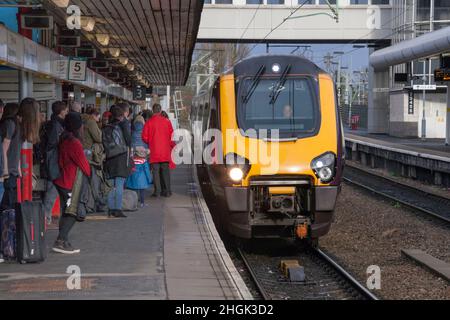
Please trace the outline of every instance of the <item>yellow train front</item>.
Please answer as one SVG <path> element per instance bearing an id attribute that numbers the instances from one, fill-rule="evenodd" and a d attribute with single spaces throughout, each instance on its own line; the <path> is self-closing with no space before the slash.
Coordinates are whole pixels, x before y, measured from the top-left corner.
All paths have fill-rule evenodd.
<path id="1" fill-rule="evenodd" d="M 219 204 L 223 204 L 224 209 L 213 213 L 220 228 L 239 238 L 297 238 L 315 241 L 329 232 L 340 187 L 344 165 L 343 136 L 335 87 L 332 78 L 313 63 L 301 57 L 286 55 L 266 55 L 247 59 L 239 63 L 228 73 L 219 77 L 209 91 L 202 92 L 194 101 L 192 115 L 193 128 L 198 132 L 210 132 L 203 142 L 203 154 L 211 154 L 212 161 L 205 160 L 205 156 L 198 167 L 201 179 L 207 180 Z M 214 132 L 220 132 L 219 136 L 214 136 Z M 213 147 L 208 148 L 208 141 Z"/>

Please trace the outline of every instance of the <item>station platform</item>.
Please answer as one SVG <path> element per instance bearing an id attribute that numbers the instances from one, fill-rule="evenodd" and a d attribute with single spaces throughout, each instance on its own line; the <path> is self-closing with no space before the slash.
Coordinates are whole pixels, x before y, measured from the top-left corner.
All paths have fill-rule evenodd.
<path id="1" fill-rule="evenodd" d="M 81 255 L 65 256 L 50 252 L 46 261 L 41 264 L 20 265 L 15 263 L 0 264 L 0 300 L 56 299 L 87 300 L 131 299 L 136 300 L 220 300 L 253 299 L 250 293 L 231 260 L 215 228 L 210 213 L 202 196 L 191 167 L 183 166 L 174 171 L 172 177 L 174 195 L 170 198 L 147 199 L 148 207 L 138 211 L 127 213 L 128 219 L 111 219 L 101 215 L 91 215 L 86 222 L 77 224 L 70 235 L 72 244 L 82 250 Z M 79 270 L 81 290 L 69 290 L 73 288 L 66 283 L 76 284 L 76 277 L 69 278 L 74 270 Z M 56 231 L 49 231 L 47 241 L 50 248 L 57 235 Z"/>
<path id="2" fill-rule="evenodd" d="M 358 130 L 360 131 L 352 131 L 348 130 L 345 133 L 347 139 L 359 140 L 401 149 L 412 151 L 423 154 L 428 154 L 450 158 L 450 146 L 445 146 L 445 139 L 425 139 L 425 140 L 418 138 L 398 138 L 380 134 L 370 134 L 366 131 Z"/>
<path id="3" fill-rule="evenodd" d="M 345 140 L 347 159 L 352 161 L 359 162 L 364 166 L 385 170 L 387 173 L 424 182 L 428 184 L 450 188 L 450 147 L 445 145 L 444 139 L 405 139 L 392 137 L 385 135 L 379 135 L 369 134 L 364 131 L 347 131 L 345 134 Z"/>

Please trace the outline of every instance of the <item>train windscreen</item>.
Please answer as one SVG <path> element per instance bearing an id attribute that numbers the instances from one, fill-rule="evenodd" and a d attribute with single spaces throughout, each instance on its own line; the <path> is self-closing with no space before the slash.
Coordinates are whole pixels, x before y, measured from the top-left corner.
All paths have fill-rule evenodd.
<path id="1" fill-rule="evenodd" d="M 270 130 L 279 130 L 279 138 L 300 138 L 313 135 L 317 130 L 320 123 L 320 113 L 318 99 L 318 91 L 317 84 L 312 78 L 295 78 L 285 79 L 281 82 L 276 78 L 263 78 L 257 80 L 250 78 L 242 81 L 240 85 L 238 103 L 238 121 L 240 128 L 245 131 L 255 129 L 258 135 L 260 130 Z"/>

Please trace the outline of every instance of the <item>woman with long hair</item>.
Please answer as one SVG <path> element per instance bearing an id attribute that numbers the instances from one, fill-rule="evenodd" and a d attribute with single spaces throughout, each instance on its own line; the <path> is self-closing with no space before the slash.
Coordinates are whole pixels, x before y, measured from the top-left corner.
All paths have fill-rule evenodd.
<path id="1" fill-rule="evenodd" d="M 26 98 L 21 102 L 18 113 L 18 116 L 21 122 L 21 134 L 22 142 L 27 142 L 33 144 L 33 145 L 39 143 L 39 134 L 41 118 L 40 113 L 40 108 L 38 103 L 35 99 L 31 98 Z"/>
<path id="2" fill-rule="evenodd" d="M 59 231 L 59 235 L 53 247 L 54 252 L 65 254 L 73 254 L 80 253 L 80 250 L 74 248 L 69 241 L 69 234 L 73 227 L 77 221 L 77 217 L 68 213 L 67 209 L 72 203 L 71 195 L 74 187 L 78 169 L 87 177 L 91 177 L 91 169 L 83 149 L 82 141 L 83 125 L 81 115 L 77 113 L 71 113 L 65 117 L 64 123 L 65 130 L 61 136 L 59 148 L 59 163 L 61 175 L 54 183 L 58 191 L 61 201 L 61 208 L 62 216 L 60 220 Z"/>

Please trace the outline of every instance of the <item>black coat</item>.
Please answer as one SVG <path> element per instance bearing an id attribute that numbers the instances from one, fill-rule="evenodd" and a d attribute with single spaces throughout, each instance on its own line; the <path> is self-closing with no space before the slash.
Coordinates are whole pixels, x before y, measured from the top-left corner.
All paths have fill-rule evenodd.
<path id="1" fill-rule="evenodd" d="M 127 120 L 121 121 L 115 120 L 110 124 L 120 126 L 122 130 L 124 139 L 128 148 L 128 153 L 120 155 L 114 158 L 108 159 L 106 160 L 104 168 L 105 168 L 106 177 L 109 179 L 118 178 L 116 177 L 128 178 L 131 173 L 133 165 L 131 157 L 131 146 L 132 142 L 131 127 Z"/>
<path id="2" fill-rule="evenodd" d="M 60 177 L 59 162 L 59 155 L 58 148 L 61 134 L 64 132 L 64 121 L 60 117 L 53 115 L 51 120 L 45 124 L 44 123 L 43 135 L 41 138 L 41 152 L 43 156 L 43 164 L 42 169 L 45 171 L 41 173 L 41 176 L 46 177 L 49 181 L 53 181 Z"/>

